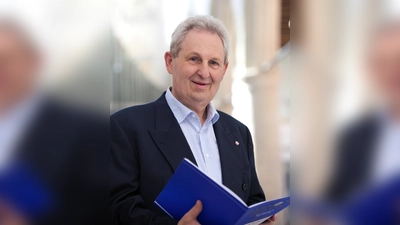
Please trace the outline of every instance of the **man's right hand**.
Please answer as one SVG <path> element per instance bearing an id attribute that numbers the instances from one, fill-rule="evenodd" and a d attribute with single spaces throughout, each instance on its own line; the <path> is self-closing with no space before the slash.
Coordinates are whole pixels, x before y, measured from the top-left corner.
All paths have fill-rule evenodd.
<path id="1" fill-rule="evenodd" d="M 200 224 L 197 220 L 197 216 L 199 215 L 202 210 L 202 204 L 200 200 L 197 200 L 195 205 L 184 215 L 178 223 L 178 225 L 200 225 Z"/>

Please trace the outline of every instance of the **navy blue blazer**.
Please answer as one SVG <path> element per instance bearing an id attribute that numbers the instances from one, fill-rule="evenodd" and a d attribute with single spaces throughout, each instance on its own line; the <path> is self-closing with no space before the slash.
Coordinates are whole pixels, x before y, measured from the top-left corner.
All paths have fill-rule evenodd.
<path id="1" fill-rule="evenodd" d="M 168 216 L 153 203 L 155 199 L 165 186 L 184 157 L 196 163 L 195 159 L 180 127 L 166 101 L 165 93 L 154 102 L 148 104 L 126 108 L 115 113 L 110 117 L 111 144 L 110 149 L 111 153 L 110 206 L 112 224 L 177 224 L 177 221 Z M 229 188 L 249 205 L 265 200 L 264 194 L 257 177 L 255 165 L 252 138 L 247 127 L 229 115 L 219 111 L 220 117 L 213 127 L 216 137 L 220 155 L 223 184 Z M 239 141 L 240 145 L 235 145 L 235 141 Z"/>

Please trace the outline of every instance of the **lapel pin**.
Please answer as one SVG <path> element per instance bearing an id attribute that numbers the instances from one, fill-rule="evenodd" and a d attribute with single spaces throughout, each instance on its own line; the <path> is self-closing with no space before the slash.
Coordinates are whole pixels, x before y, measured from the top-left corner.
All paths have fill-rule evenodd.
<path id="1" fill-rule="evenodd" d="M 237 141 L 235 141 L 235 145 L 238 146 L 239 144 L 239 142 Z"/>

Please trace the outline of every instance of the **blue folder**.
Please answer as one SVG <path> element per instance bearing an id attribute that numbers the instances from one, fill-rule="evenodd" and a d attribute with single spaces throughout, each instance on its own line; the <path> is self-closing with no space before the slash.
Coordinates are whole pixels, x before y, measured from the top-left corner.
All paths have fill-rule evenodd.
<path id="1" fill-rule="evenodd" d="M 201 201 L 203 205 L 203 209 L 197 218 L 198 222 L 205 225 L 212 224 L 227 225 L 260 224 L 269 218 L 290 205 L 290 197 L 286 197 L 274 200 L 261 202 L 248 207 L 238 196 L 226 187 L 217 183 L 201 171 L 191 162 L 187 159 L 184 159 L 179 166 L 163 190 L 156 199 L 155 202 L 163 211 L 173 218 L 179 220 L 194 206 L 197 200 Z"/>

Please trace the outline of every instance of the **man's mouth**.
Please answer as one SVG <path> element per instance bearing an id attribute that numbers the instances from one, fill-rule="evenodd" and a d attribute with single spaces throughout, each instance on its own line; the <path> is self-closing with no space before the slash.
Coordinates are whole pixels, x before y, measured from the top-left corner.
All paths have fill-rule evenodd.
<path id="1" fill-rule="evenodd" d="M 195 81 L 192 81 L 194 84 L 202 86 L 206 86 L 209 84 L 207 83 Z"/>
<path id="2" fill-rule="evenodd" d="M 205 86 L 209 85 L 209 83 L 194 81 L 192 81 L 197 87 L 202 88 L 207 87 Z"/>

